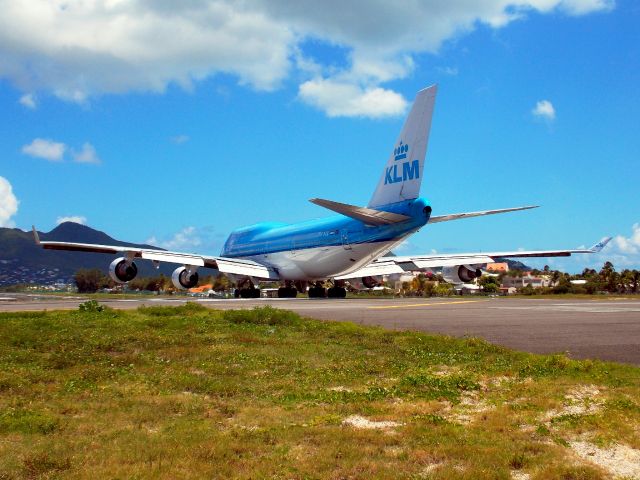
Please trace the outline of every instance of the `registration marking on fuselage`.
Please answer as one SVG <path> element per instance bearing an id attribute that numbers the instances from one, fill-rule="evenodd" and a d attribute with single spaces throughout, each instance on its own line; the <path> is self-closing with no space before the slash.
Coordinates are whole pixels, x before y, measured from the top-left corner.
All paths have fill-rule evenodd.
<path id="1" fill-rule="evenodd" d="M 489 301 L 487 300 L 462 300 L 458 301 L 434 302 L 426 303 L 422 303 L 402 305 L 371 306 L 366 308 L 371 309 L 383 309 L 406 308 L 413 308 L 417 307 L 430 306 L 449 305 L 458 304 L 475 303 Z"/>

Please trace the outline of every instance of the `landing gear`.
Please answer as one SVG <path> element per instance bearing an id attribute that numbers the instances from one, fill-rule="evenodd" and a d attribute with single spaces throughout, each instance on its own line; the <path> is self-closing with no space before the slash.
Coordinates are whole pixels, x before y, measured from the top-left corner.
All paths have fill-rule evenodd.
<path id="1" fill-rule="evenodd" d="M 328 289 L 328 298 L 346 298 L 346 294 L 347 292 L 345 286 L 345 280 L 334 280 L 334 283 L 332 287 Z"/>
<path id="2" fill-rule="evenodd" d="M 235 289 L 234 293 L 234 297 L 237 298 L 259 298 L 260 296 L 260 290 L 257 288 L 252 287 L 248 288 L 245 288 Z"/>
<path id="3" fill-rule="evenodd" d="M 278 298 L 296 298 L 298 293 L 296 288 L 294 287 L 280 287 L 278 290 Z"/>
<path id="4" fill-rule="evenodd" d="M 346 289 L 343 287 L 334 286 L 330 288 L 329 288 L 327 294 L 328 292 L 328 298 L 346 298 Z"/>
<path id="5" fill-rule="evenodd" d="M 311 286 L 308 291 L 308 294 L 309 298 L 326 298 L 327 294 L 327 292 L 322 283 L 323 282 L 317 282 L 316 284 Z"/>
<path id="6" fill-rule="evenodd" d="M 234 291 L 234 297 L 246 299 L 251 298 L 260 298 L 260 289 L 255 287 L 253 283 L 250 278 L 248 278 L 237 283 L 237 287 Z"/>
<path id="7" fill-rule="evenodd" d="M 290 281 L 285 281 L 285 286 L 278 289 L 278 298 L 296 298 L 298 291 L 294 285 L 294 283 Z"/>

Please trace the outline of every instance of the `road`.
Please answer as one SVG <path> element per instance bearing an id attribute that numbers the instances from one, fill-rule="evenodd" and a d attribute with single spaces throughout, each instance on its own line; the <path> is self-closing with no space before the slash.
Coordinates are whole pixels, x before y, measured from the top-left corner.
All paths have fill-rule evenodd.
<path id="1" fill-rule="evenodd" d="M 199 303 L 215 309 L 250 308 L 260 305 L 270 305 L 295 311 L 306 316 L 326 320 L 352 321 L 360 324 L 381 326 L 392 329 L 410 329 L 459 337 L 467 335 L 483 337 L 490 342 L 516 349 L 537 353 L 567 352 L 572 358 L 596 358 L 640 365 L 640 299 L 550 299 L 453 297 L 436 299 L 420 298 L 390 299 L 262 299 L 242 300 L 195 299 Z M 0 311 L 74 309 L 87 298 L 73 297 L 31 296 L 20 294 L 0 294 Z M 145 305 L 177 305 L 193 299 L 144 297 L 140 299 L 108 299 L 99 301 L 112 308 L 130 309 Z"/>

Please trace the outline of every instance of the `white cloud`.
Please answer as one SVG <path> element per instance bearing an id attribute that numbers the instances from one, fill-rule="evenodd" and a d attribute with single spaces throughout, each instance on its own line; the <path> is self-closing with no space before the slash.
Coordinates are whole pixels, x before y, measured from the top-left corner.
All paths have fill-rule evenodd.
<path id="1" fill-rule="evenodd" d="M 363 88 L 353 84 L 327 79 L 314 79 L 301 84 L 299 91 L 299 96 L 303 101 L 324 111 L 329 117 L 352 116 L 382 117 L 402 114 L 406 110 L 407 102 L 401 95 L 391 90 L 384 89 L 380 87 Z"/>
<path id="2" fill-rule="evenodd" d="M 363 93 L 380 87 L 381 83 L 407 76 L 412 71 L 415 55 L 426 52 L 436 53 L 443 42 L 472 31 L 479 23 L 499 28 L 532 12 L 578 15 L 613 9 L 614 0 L 486 0 L 474 2 L 467 0 L 430 0 L 405 2 L 400 6 L 395 2 L 360 2 L 300 0 L 256 0 L 249 2 L 226 0 L 191 0 L 183 3 L 164 0 L 98 1 L 74 0 L 0 0 L 3 14 L 0 18 L 0 77 L 6 78 L 25 92 L 44 90 L 65 99 L 81 102 L 93 95 L 140 91 L 163 92 L 169 83 L 188 89 L 197 81 L 222 73 L 235 76 L 239 83 L 263 90 L 276 89 L 295 69 L 304 77 L 344 83 L 349 82 Z M 345 49 L 346 66 L 338 68 L 317 58 L 306 58 L 299 53 L 310 39 Z M 351 108 L 355 115 L 362 115 L 362 108 Z M 324 104 L 333 109 L 333 102 L 324 99 Z M 320 107 L 315 96 L 310 96 L 312 103 Z"/>
<path id="3" fill-rule="evenodd" d="M 562 9 L 571 15 L 581 15 L 593 12 L 594 11 L 607 11 L 612 10 L 615 4 L 614 0 L 563 0 L 560 4 Z"/>
<path id="4" fill-rule="evenodd" d="M 80 151 L 73 150 L 72 153 L 74 161 L 78 163 L 93 164 L 100 164 L 101 162 L 100 158 L 97 155 L 95 148 L 89 142 L 85 142 L 82 147 Z"/>
<path id="5" fill-rule="evenodd" d="M 59 216 L 56 220 L 56 224 L 59 225 L 65 222 L 72 222 L 83 225 L 86 225 L 87 219 L 86 217 L 82 216 Z"/>
<path id="6" fill-rule="evenodd" d="M 617 249 L 620 253 L 630 255 L 636 255 L 640 254 L 640 224 L 637 223 L 632 226 L 632 232 L 630 237 L 626 237 L 622 235 L 618 235 L 612 239 L 612 243 L 615 249 Z"/>
<path id="7" fill-rule="evenodd" d="M 437 71 L 442 74 L 444 75 L 451 76 L 457 76 L 459 72 L 458 68 L 456 67 L 451 67 L 447 66 L 445 67 L 437 67 Z"/>
<path id="8" fill-rule="evenodd" d="M 179 145 L 187 142 L 191 139 L 188 135 L 180 134 L 182 135 L 178 135 L 171 137 L 170 136 L 170 141 L 175 144 Z"/>
<path id="9" fill-rule="evenodd" d="M 189 226 L 174 234 L 171 238 L 164 240 L 160 240 L 154 236 L 146 240 L 144 243 L 174 251 L 191 251 L 201 245 L 202 241 L 195 227 Z"/>
<path id="10" fill-rule="evenodd" d="M 19 201 L 13 192 L 12 186 L 6 178 L 0 176 L 0 227 L 14 227 L 14 222 L 10 219 L 17 213 Z"/>
<path id="11" fill-rule="evenodd" d="M 33 157 L 42 158 L 49 161 L 58 162 L 62 161 L 67 147 L 64 143 L 56 142 L 49 139 L 35 138 L 30 144 L 22 146 L 22 153 Z"/>
<path id="12" fill-rule="evenodd" d="M 36 96 L 30 93 L 29 94 L 25 94 L 20 97 L 19 102 L 22 105 L 30 109 L 37 109 Z"/>
<path id="13" fill-rule="evenodd" d="M 532 114 L 537 117 L 542 118 L 548 121 L 552 121 L 555 120 L 556 114 L 555 109 L 553 105 L 550 101 L 546 100 L 542 100 L 537 102 L 535 107 L 532 110 Z"/>

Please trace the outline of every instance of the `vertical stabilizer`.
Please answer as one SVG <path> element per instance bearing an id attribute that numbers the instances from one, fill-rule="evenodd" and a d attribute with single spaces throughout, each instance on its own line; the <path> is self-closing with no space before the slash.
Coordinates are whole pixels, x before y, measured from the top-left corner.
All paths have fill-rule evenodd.
<path id="1" fill-rule="evenodd" d="M 376 189 L 367 206 L 373 208 L 383 205 L 418 198 L 423 175 L 423 169 L 432 117 L 437 89 L 437 85 L 433 85 L 418 92 L 413 105 L 386 165 Z"/>

